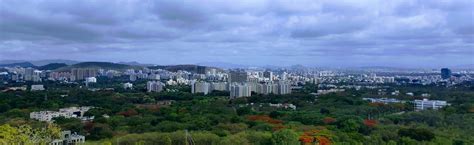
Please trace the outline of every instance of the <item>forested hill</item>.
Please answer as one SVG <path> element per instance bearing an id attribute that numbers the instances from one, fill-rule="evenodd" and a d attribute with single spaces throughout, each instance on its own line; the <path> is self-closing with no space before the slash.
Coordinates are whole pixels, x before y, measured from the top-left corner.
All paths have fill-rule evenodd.
<path id="1" fill-rule="evenodd" d="M 212 67 L 204 66 L 188 64 L 184 64 L 186 65 L 162 65 L 150 66 L 147 68 L 154 69 L 162 69 L 170 71 L 175 72 L 179 70 L 184 70 L 189 72 L 200 73 L 205 73 L 205 70 L 212 69 L 218 69 L 216 70 L 221 71 L 223 70 L 218 68 Z"/>
<path id="2" fill-rule="evenodd" d="M 84 62 L 76 64 L 69 66 L 67 66 L 56 69 L 56 71 L 69 71 L 74 68 L 95 68 L 100 69 L 98 68 L 109 70 L 120 70 L 122 71 L 128 69 L 142 69 L 145 67 L 138 66 L 134 66 L 122 64 L 113 63 L 109 62 Z"/>
<path id="3" fill-rule="evenodd" d="M 55 70 L 59 68 L 65 67 L 69 66 L 67 64 L 63 63 L 52 63 L 42 66 L 38 67 L 39 70 Z"/>

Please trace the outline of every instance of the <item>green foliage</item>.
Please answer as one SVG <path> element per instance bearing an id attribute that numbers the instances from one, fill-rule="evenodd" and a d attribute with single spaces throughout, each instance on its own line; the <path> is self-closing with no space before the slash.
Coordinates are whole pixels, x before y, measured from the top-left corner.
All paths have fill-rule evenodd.
<path id="1" fill-rule="evenodd" d="M 89 91 L 78 87 L 82 84 L 61 84 L 48 81 L 44 82 L 49 91 L 37 92 L 21 91 L 0 93 L 0 124 L 8 124 L 13 128 L 24 125 L 28 125 L 32 128 L 45 128 L 45 123 L 29 119 L 29 113 L 33 111 L 46 110 L 56 110 L 63 107 L 78 106 L 96 106 L 84 115 L 96 117 L 94 121 L 85 123 L 77 119 L 55 118 L 55 123 L 64 130 L 71 130 L 87 136 L 87 140 L 100 144 L 110 143 L 114 144 L 118 141 L 124 144 L 186 144 L 184 130 L 188 130 L 196 143 L 205 144 L 299 144 L 299 133 L 315 130 L 323 130 L 329 132 L 331 142 L 335 144 L 473 144 L 472 133 L 474 129 L 474 93 L 470 90 L 461 86 L 453 88 L 430 86 L 389 86 L 402 92 L 410 91 L 418 93 L 423 92 L 431 92 L 433 99 L 437 98 L 448 100 L 452 105 L 444 109 L 421 111 L 414 112 L 412 104 L 400 104 L 372 105 L 360 98 L 370 96 L 379 96 L 376 90 L 364 89 L 357 91 L 348 89 L 346 92 L 321 95 L 317 97 L 309 94 L 315 89 L 316 85 L 303 86 L 303 90 L 287 95 L 256 95 L 252 97 L 231 100 L 221 96 L 229 92 L 214 92 L 207 95 L 189 93 L 189 86 L 167 86 L 166 89 L 174 90 L 157 93 L 148 93 L 144 91 L 146 80 L 139 80 L 133 83 L 136 87 L 132 90 L 120 90 L 122 83 L 128 81 L 128 77 L 111 79 L 99 78 L 99 82 L 94 87 L 104 88 L 108 87 L 115 88 L 115 91 Z M 258 121 L 249 120 L 250 115 L 269 116 L 282 122 L 274 124 Z M 296 110 L 277 108 L 265 105 L 269 103 L 291 103 L 297 106 Z M 164 100 L 174 100 L 172 105 L 158 105 L 154 108 L 144 106 L 156 104 Z M 367 127 L 362 121 L 369 118 L 376 121 L 377 125 L 373 127 Z M 331 124 L 324 122 L 324 118 L 332 118 Z M 401 95 L 397 99 L 414 99 Z M 110 118 L 103 117 L 106 113 Z M 7 127 L 3 130 L 13 130 Z M 245 105 L 252 103 L 257 105 Z M 60 95 L 69 95 L 64 97 Z"/>
<path id="2" fill-rule="evenodd" d="M 435 136 L 432 132 L 426 129 L 420 128 L 408 128 L 410 129 L 401 128 L 398 132 L 399 135 L 403 137 L 411 137 L 409 138 L 414 139 L 420 141 L 428 141 L 432 140 Z"/>
<path id="3" fill-rule="evenodd" d="M 293 131 L 293 130 L 288 129 L 284 129 L 273 133 L 272 137 L 272 141 L 274 145 L 297 145 L 301 143 L 298 140 L 298 134 Z"/>

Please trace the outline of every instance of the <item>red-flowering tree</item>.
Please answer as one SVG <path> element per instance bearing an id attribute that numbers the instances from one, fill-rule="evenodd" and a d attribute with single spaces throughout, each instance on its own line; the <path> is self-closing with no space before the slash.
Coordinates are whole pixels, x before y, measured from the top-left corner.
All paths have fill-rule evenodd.
<path id="1" fill-rule="evenodd" d="M 324 123 L 326 124 L 330 124 L 336 122 L 336 119 L 335 119 L 331 117 L 325 117 L 323 120 Z"/>
<path id="2" fill-rule="evenodd" d="M 377 121 L 375 120 L 367 119 L 366 118 L 363 122 L 365 126 L 370 127 L 368 128 L 372 128 L 376 126 L 377 125 Z"/>

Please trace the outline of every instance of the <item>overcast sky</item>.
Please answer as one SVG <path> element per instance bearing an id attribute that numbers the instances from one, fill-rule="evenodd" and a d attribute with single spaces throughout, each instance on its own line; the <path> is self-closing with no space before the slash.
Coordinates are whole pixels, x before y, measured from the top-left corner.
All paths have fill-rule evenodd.
<path id="1" fill-rule="evenodd" d="M 140 0 L 117 1 L 109 0 L 63 0 L 59 1 L 45 0 L 0 0 L 0 59 L 25 59 L 29 60 L 48 59 L 63 59 L 101 61 L 136 61 L 144 63 L 167 64 L 192 64 L 206 62 L 221 62 L 251 65 L 284 65 L 301 64 L 311 66 L 383 66 L 436 67 L 474 64 L 474 0 L 389 0 L 355 0 L 351 1 L 319 0 L 210 0 Z"/>

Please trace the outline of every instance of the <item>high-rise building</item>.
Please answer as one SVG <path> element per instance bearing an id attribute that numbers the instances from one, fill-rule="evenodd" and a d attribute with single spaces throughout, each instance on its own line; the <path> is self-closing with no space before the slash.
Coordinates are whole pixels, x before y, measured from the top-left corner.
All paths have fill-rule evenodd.
<path id="1" fill-rule="evenodd" d="M 284 71 L 281 75 L 281 80 L 287 80 L 287 75 L 289 75 L 285 72 Z"/>
<path id="2" fill-rule="evenodd" d="M 86 78 L 93 77 L 97 77 L 98 71 L 97 69 L 89 68 L 75 68 L 71 69 L 71 76 L 72 74 L 71 79 L 73 81 L 77 81 L 84 80 Z"/>
<path id="3" fill-rule="evenodd" d="M 442 68 L 441 71 L 441 75 L 442 79 L 449 79 L 451 77 L 452 73 L 450 69 L 446 68 Z"/>
<path id="4" fill-rule="evenodd" d="M 25 81 L 33 81 L 34 71 L 34 69 L 32 68 L 26 68 L 25 71 L 23 78 Z"/>
<path id="5" fill-rule="evenodd" d="M 291 93 L 291 87 L 290 83 L 286 82 L 279 82 L 277 83 L 268 83 L 258 84 L 256 89 L 256 93 L 263 94 L 278 94 L 280 95 L 287 94 Z"/>
<path id="6" fill-rule="evenodd" d="M 290 94 L 291 92 L 291 86 L 289 82 L 279 82 L 277 86 L 278 88 L 278 94 L 282 95 L 285 94 Z"/>
<path id="7" fill-rule="evenodd" d="M 237 71 L 232 71 L 230 72 L 229 81 L 231 83 L 237 82 L 238 83 L 244 83 L 248 81 L 248 77 L 247 72 L 246 72 L 242 70 L 235 70 Z"/>
<path id="8" fill-rule="evenodd" d="M 256 93 L 263 94 L 269 94 L 273 93 L 273 88 L 274 90 L 273 84 L 269 83 L 266 83 L 262 84 L 257 84 Z"/>
<path id="9" fill-rule="evenodd" d="M 268 78 L 269 80 L 273 80 L 273 72 L 269 71 L 265 71 L 263 74 L 264 78 Z"/>
<path id="10" fill-rule="evenodd" d="M 250 97 L 251 95 L 251 89 L 249 85 L 245 84 L 244 84 L 235 83 L 230 85 L 230 98 L 233 99 L 241 97 Z"/>
<path id="11" fill-rule="evenodd" d="M 156 81 L 151 81 L 147 82 L 147 91 L 150 92 L 159 92 L 163 91 L 163 87 L 165 86 L 162 82 Z"/>
<path id="12" fill-rule="evenodd" d="M 191 85 L 191 89 L 192 93 L 204 93 L 206 96 L 210 91 L 209 92 L 210 86 L 210 84 L 206 82 L 193 82 Z"/>
<path id="13" fill-rule="evenodd" d="M 211 83 L 210 84 L 210 89 L 211 91 L 215 90 L 222 91 L 228 91 L 228 86 L 226 82 L 213 82 Z"/>

